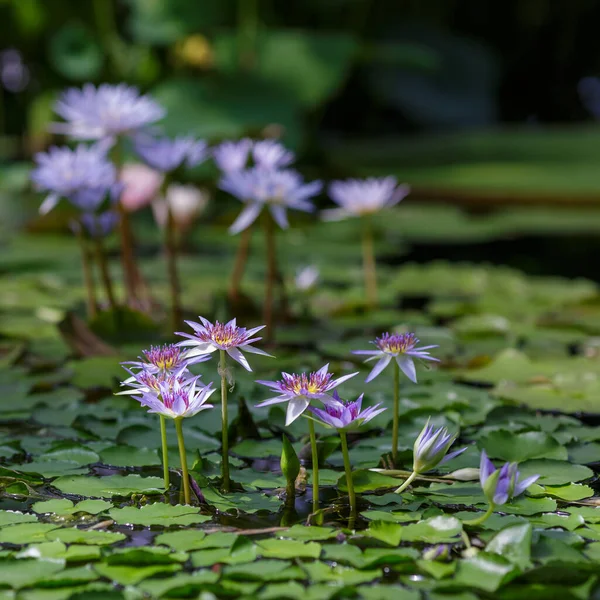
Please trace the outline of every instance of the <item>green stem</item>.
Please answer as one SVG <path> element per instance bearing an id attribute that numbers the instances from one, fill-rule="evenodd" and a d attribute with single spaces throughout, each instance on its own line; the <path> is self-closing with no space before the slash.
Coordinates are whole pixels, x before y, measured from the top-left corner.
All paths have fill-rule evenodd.
<path id="1" fill-rule="evenodd" d="M 471 520 L 464 520 L 463 525 L 475 526 L 481 524 L 489 518 L 493 513 L 495 509 L 495 503 L 490 503 L 486 512 L 481 516 Z"/>
<path id="2" fill-rule="evenodd" d="M 313 497 L 313 513 L 319 510 L 319 460 L 317 444 L 315 432 L 314 421 L 310 418 L 308 419 L 309 425 L 309 431 L 312 456 L 312 475 Z"/>
<path id="3" fill-rule="evenodd" d="M 277 276 L 276 250 L 275 239 L 274 222 L 269 212 L 265 210 L 263 217 L 263 221 L 266 250 L 266 259 L 267 265 L 265 285 L 264 311 L 263 322 L 265 323 L 266 341 L 272 342 L 274 337 L 274 288 Z"/>
<path id="4" fill-rule="evenodd" d="M 181 319 L 180 285 L 177 264 L 177 246 L 175 236 L 175 222 L 172 211 L 167 200 L 167 220 L 165 228 L 165 251 L 171 299 L 171 319 L 173 330 L 178 329 Z"/>
<path id="5" fill-rule="evenodd" d="M 352 517 L 356 517 L 356 497 L 352 477 L 352 471 L 347 443 L 346 432 L 342 429 L 338 430 L 341 441 L 345 472 L 349 498 L 350 512 Z"/>
<path id="6" fill-rule="evenodd" d="M 107 298 L 110 309 L 115 310 L 117 306 L 111 278 L 103 242 L 101 237 L 95 237 L 95 244 L 96 258 L 99 268 L 101 277 Z"/>
<path id="7" fill-rule="evenodd" d="M 258 4 L 259 0 L 238 0 L 238 40 L 239 62 L 241 67 L 248 70 L 252 68 L 255 62 L 256 42 L 258 27 Z"/>
<path id="8" fill-rule="evenodd" d="M 412 472 L 408 478 L 404 481 L 404 483 L 395 490 L 395 493 L 399 494 L 403 492 L 412 482 L 417 476 L 418 475 L 416 472 Z"/>
<path id="9" fill-rule="evenodd" d="M 371 222 L 369 216 L 363 217 L 363 241 L 362 245 L 363 253 L 363 265 L 365 284 L 367 305 L 369 309 L 375 308 L 377 304 L 377 281 L 372 228 Z"/>
<path id="10" fill-rule="evenodd" d="M 91 253 L 85 238 L 80 224 L 78 222 L 76 229 L 76 234 L 81 250 L 83 278 L 86 291 L 86 309 L 88 320 L 94 319 L 97 313 L 97 304 L 95 284 L 93 273 Z"/>
<path id="11" fill-rule="evenodd" d="M 392 361 L 393 367 L 393 377 L 394 381 L 393 394 L 393 418 L 392 441 L 392 461 L 395 467 L 397 465 L 398 449 L 399 427 L 400 397 L 399 398 L 400 390 L 400 370 L 397 362 L 394 358 Z"/>
<path id="12" fill-rule="evenodd" d="M 237 252 L 236 253 L 229 290 L 229 297 L 232 302 L 238 301 L 240 295 L 241 283 L 245 270 L 249 254 L 252 234 L 252 225 L 240 233 L 240 239 Z"/>
<path id="13" fill-rule="evenodd" d="M 162 450 L 163 472 L 165 491 L 168 491 L 170 484 L 170 479 L 168 461 L 168 446 L 167 439 L 166 422 L 166 418 L 162 415 L 160 415 L 160 426 L 162 446 Z"/>
<path id="14" fill-rule="evenodd" d="M 186 504 L 191 504 L 191 499 L 187 461 L 182 426 L 182 418 L 175 418 L 175 424 L 178 442 L 182 474 L 182 478 L 184 494 L 184 500 Z"/>
<path id="15" fill-rule="evenodd" d="M 222 491 L 226 493 L 230 492 L 230 481 L 228 455 L 228 418 L 227 395 L 227 387 L 228 385 L 226 373 L 226 354 L 224 350 L 220 350 L 220 361 L 219 370 L 221 377 L 221 398 L 222 420 Z"/>

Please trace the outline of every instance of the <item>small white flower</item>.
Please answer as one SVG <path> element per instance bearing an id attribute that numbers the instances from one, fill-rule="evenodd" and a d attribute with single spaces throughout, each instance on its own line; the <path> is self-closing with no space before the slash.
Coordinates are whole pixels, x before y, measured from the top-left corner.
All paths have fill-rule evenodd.
<path id="1" fill-rule="evenodd" d="M 295 277 L 295 286 L 299 291 L 308 292 L 313 290 L 316 286 L 320 276 L 320 272 L 317 266 L 308 266 L 298 270 Z"/>
<path id="2" fill-rule="evenodd" d="M 184 230 L 188 228 L 198 215 L 202 213 L 207 207 L 209 200 L 209 194 L 204 190 L 199 189 L 192 185 L 186 185 L 170 184 L 166 191 L 166 197 L 155 200 L 152 204 L 152 208 L 155 220 L 159 227 L 164 228 L 166 224 L 168 215 L 167 210 L 169 207 L 175 223 L 175 227 L 179 230 Z"/>

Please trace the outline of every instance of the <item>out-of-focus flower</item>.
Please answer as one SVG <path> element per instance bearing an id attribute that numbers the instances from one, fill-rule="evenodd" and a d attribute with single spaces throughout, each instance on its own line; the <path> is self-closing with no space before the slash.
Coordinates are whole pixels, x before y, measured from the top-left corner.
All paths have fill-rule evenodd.
<path id="1" fill-rule="evenodd" d="M 214 407 L 206 402 L 215 390 L 210 382 L 207 386 L 198 385 L 196 378 L 189 382 L 183 382 L 176 379 L 172 381 L 167 381 L 160 384 L 158 391 L 151 391 L 143 393 L 137 398 L 141 405 L 150 409 L 148 412 L 175 419 L 191 417 L 199 412 Z"/>
<path id="2" fill-rule="evenodd" d="M 150 204 L 156 197 L 163 182 L 164 176 L 157 171 L 141 163 L 125 164 L 119 174 L 119 180 L 123 185 L 123 191 L 119 200 L 127 212 L 134 212 Z"/>
<path id="3" fill-rule="evenodd" d="M 336 391 L 333 395 L 334 402 L 326 404 L 324 410 L 310 406 L 309 410 L 313 413 L 320 423 L 327 427 L 334 428 L 338 430 L 345 430 L 355 429 L 368 422 L 387 409 L 378 407 L 382 404 L 380 403 L 361 411 L 363 395 L 362 393 L 355 401 L 343 401 L 339 396 Z"/>
<path id="4" fill-rule="evenodd" d="M 386 177 L 382 178 L 368 178 L 364 180 L 351 179 L 344 181 L 334 181 L 329 187 L 329 194 L 331 198 L 340 208 L 326 210 L 321 213 L 324 220 L 339 220 L 354 216 L 365 216 L 393 206 L 398 203 L 409 194 L 410 188 L 406 185 L 397 185 L 397 180 L 393 177 Z"/>
<path id="5" fill-rule="evenodd" d="M 223 350 L 232 358 L 243 366 L 247 371 L 253 371 L 242 351 L 267 356 L 272 356 L 267 353 L 251 345 L 259 341 L 262 337 L 252 337 L 258 332 L 263 329 L 264 325 L 249 329 L 237 326 L 235 318 L 227 323 L 221 323 L 217 321 L 213 324 L 203 317 L 199 317 L 201 323 L 185 321 L 194 331 L 193 335 L 183 332 L 176 332 L 177 335 L 187 338 L 185 341 L 179 342 L 177 346 L 190 347 L 187 355 L 190 359 L 196 356 L 210 354 L 218 350 Z"/>
<path id="6" fill-rule="evenodd" d="M 180 231 L 186 230 L 192 224 L 196 217 L 202 213 L 207 207 L 209 200 L 209 193 L 192 185 L 188 185 L 170 184 L 167 189 L 165 198 L 157 198 L 152 204 L 152 208 L 155 220 L 159 227 L 163 228 L 167 225 L 168 211 L 170 209 L 176 229 Z"/>
<path id="7" fill-rule="evenodd" d="M 225 141 L 212 149 L 212 154 L 216 164 L 220 170 L 226 173 L 240 171 L 246 167 L 248 160 L 250 151 L 253 145 L 252 140 L 245 138 L 237 141 Z"/>
<path id="8" fill-rule="evenodd" d="M 66 198 L 80 209 L 89 212 L 96 210 L 110 192 L 114 193 L 117 186 L 116 179 L 116 170 L 113 164 L 107 159 L 105 149 L 99 145 L 87 146 L 80 144 L 73 150 L 67 147 L 51 147 L 48 152 L 35 154 L 36 167 L 31 174 L 31 178 L 38 189 L 49 193 L 40 207 L 40 213 L 45 214 L 55 207 L 61 197 Z"/>
<path id="9" fill-rule="evenodd" d="M 67 122 L 53 124 L 52 131 L 68 135 L 76 139 L 84 139 L 88 140 L 108 138 L 112 139 L 120 135 L 131 135 L 163 118 L 166 113 L 165 109 L 148 95 L 141 95 L 137 88 L 123 84 L 102 84 L 97 87 L 92 84 L 85 84 L 82 89 L 72 88 L 65 91 L 55 105 L 55 112 Z"/>
<path id="10" fill-rule="evenodd" d="M 282 380 L 276 381 L 257 380 L 257 382 L 275 391 L 278 395 L 261 402 L 255 406 L 258 408 L 274 404 L 288 402 L 286 416 L 286 426 L 291 424 L 295 420 L 306 410 L 312 400 L 318 400 L 326 404 L 333 400 L 328 393 L 345 381 L 358 374 L 357 372 L 334 379 L 332 374 L 328 372 L 328 364 L 315 372 L 298 374 L 282 373 Z"/>
<path id="11" fill-rule="evenodd" d="M 12 93 L 18 93 L 24 90 L 29 83 L 30 79 L 29 69 L 23 62 L 21 53 L 15 49 L 8 49 L 0 53 L 0 81 L 5 89 Z"/>
<path id="12" fill-rule="evenodd" d="M 600 119 L 600 78 L 590 76 L 580 79 L 578 86 L 578 90 L 581 100 L 585 107 L 596 119 Z"/>
<path id="13" fill-rule="evenodd" d="M 165 137 L 155 138 L 145 135 L 136 136 L 134 147 L 137 154 L 146 164 L 152 168 L 165 173 L 170 172 L 184 165 L 189 168 L 199 165 L 208 157 L 207 143 L 202 140 L 197 140 L 190 136 L 180 136 L 173 138 Z"/>
<path id="14" fill-rule="evenodd" d="M 82 213 L 79 220 L 91 238 L 102 238 L 108 236 L 115 229 L 119 222 L 119 215 L 113 210 L 109 210 L 98 214 L 92 213 Z"/>
<path id="15" fill-rule="evenodd" d="M 287 209 L 290 208 L 306 212 L 314 212 L 314 206 L 308 199 L 321 192 L 322 186 L 320 181 L 305 183 L 300 174 L 293 170 L 272 170 L 255 167 L 247 170 L 227 173 L 220 182 L 220 187 L 247 204 L 229 230 L 231 234 L 236 234 L 250 226 L 256 219 L 266 204 L 277 224 L 284 229 L 288 228 Z"/>
<path id="16" fill-rule="evenodd" d="M 456 435 L 451 435 L 445 427 L 441 427 L 435 431 L 428 421 L 414 443 L 413 454 L 413 471 L 417 473 L 423 473 L 429 471 L 437 466 L 445 463 L 464 452 L 466 448 L 459 449 L 447 455 L 449 449 L 456 439 Z"/>
<path id="17" fill-rule="evenodd" d="M 380 337 L 376 338 L 372 343 L 376 345 L 379 350 L 361 350 L 351 351 L 356 355 L 365 355 L 370 357 L 365 360 L 365 363 L 379 358 L 375 366 L 365 381 L 370 382 L 382 372 L 393 359 L 395 359 L 399 367 L 410 380 L 416 383 L 417 381 L 415 364 L 413 359 L 419 359 L 427 361 L 435 361 L 439 362 L 439 359 L 430 356 L 428 350 L 439 346 L 433 345 L 418 347 L 419 339 L 412 333 L 395 334 L 385 333 Z"/>
<path id="18" fill-rule="evenodd" d="M 496 469 L 483 450 L 480 461 L 480 482 L 484 493 L 488 501 L 492 505 L 503 505 L 511 499 L 521 494 L 531 485 L 539 479 L 540 475 L 533 475 L 519 482 L 520 474 L 515 463 L 505 463 L 500 469 Z"/>
<path id="19" fill-rule="evenodd" d="M 314 266 L 307 266 L 298 270 L 295 277 L 295 286 L 297 290 L 304 292 L 311 292 L 316 286 L 320 276 L 320 272 L 318 268 Z"/>
<path id="20" fill-rule="evenodd" d="M 294 153 L 287 149 L 280 143 L 274 140 L 268 139 L 254 142 L 252 150 L 252 155 L 256 166 L 263 169 L 279 169 L 290 165 L 295 159 Z"/>

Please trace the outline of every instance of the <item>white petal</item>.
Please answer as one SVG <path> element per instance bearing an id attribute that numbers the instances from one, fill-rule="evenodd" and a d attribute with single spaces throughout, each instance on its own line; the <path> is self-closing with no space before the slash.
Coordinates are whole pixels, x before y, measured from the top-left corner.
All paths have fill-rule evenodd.
<path id="1" fill-rule="evenodd" d="M 253 202 L 246 205 L 229 229 L 229 234 L 235 234 L 239 233 L 250 226 L 255 221 L 262 209 L 263 205 L 260 203 Z"/>
<path id="2" fill-rule="evenodd" d="M 285 425 L 288 426 L 294 421 L 305 411 L 309 404 L 309 399 L 303 396 L 298 396 L 289 401 L 286 416 L 286 421 Z"/>
<path id="3" fill-rule="evenodd" d="M 409 356 L 404 355 L 400 355 L 396 357 L 397 363 L 402 371 L 409 379 L 415 383 L 417 383 L 416 369 L 414 362 Z"/>
<path id="4" fill-rule="evenodd" d="M 331 383 L 328 389 L 332 389 L 338 386 L 342 383 L 355 376 L 359 373 L 355 372 L 350 374 L 343 376 L 336 380 L 332 382 Z"/>
<path id="5" fill-rule="evenodd" d="M 248 345 L 239 346 L 241 350 L 256 354 L 274 358 L 274 356 L 269 354 L 266 352 L 260 349 Z"/>
<path id="6" fill-rule="evenodd" d="M 343 220 L 350 217 L 357 216 L 347 210 L 342 208 L 336 209 L 329 209 L 321 211 L 320 215 L 323 221 L 338 221 Z"/>
<path id="7" fill-rule="evenodd" d="M 39 208 L 39 214 L 44 215 L 51 211 L 55 207 L 59 201 L 59 196 L 56 194 L 49 194 L 42 203 Z"/>
<path id="8" fill-rule="evenodd" d="M 238 348 L 230 348 L 225 351 L 232 357 L 232 358 L 243 366 L 246 370 L 251 372 L 252 370 L 246 358 Z"/>
<path id="9" fill-rule="evenodd" d="M 365 381 L 367 383 L 371 381 L 381 373 L 385 369 L 392 359 L 391 355 L 386 354 L 385 356 L 381 357 L 373 369 L 368 376 Z"/>
<path id="10" fill-rule="evenodd" d="M 281 395 L 279 396 L 270 398 L 259 403 L 259 404 L 255 405 L 255 408 L 260 408 L 262 407 L 280 403 L 286 402 L 290 399 L 288 395 Z"/>

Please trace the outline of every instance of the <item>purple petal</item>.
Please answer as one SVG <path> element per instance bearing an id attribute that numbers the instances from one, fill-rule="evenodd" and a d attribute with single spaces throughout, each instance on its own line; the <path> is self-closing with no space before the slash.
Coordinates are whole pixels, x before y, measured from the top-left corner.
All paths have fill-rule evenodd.
<path id="1" fill-rule="evenodd" d="M 417 383 L 416 369 L 415 368 L 414 361 L 409 356 L 405 355 L 400 355 L 396 357 L 396 361 L 398 365 L 402 371 L 412 382 Z"/>
<path id="2" fill-rule="evenodd" d="M 386 354 L 379 360 L 366 379 L 365 382 L 368 383 L 380 374 L 387 366 L 391 362 L 392 356 Z"/>
<path id="3" fill-rule="evenodd" d="M 305 411 L 308 406 L 310 402 L 308 398 L 302 396 L 298 396 L 290 400 L 288 406 L 286 414 L 286 421 L 285 425 L 288 426 L 300 416 Z"/>
<path id="4" fill-rule="evenodd" d="M 233 347 L 225 349 L 228 355 L 244 367 L 247 371 L 252 372 L 252 370 L 246 358 L 238 348 Z"/>
<path id="5" fill-rule="evenodd" d="M 516 482 L 513 495 L 515 497 L 519 495 L 525 491 L 528 487 L 537 481 L 540 477 L 540 475 L 533 475 L 519 482 Z"/>
<path id="6" fill-rule="evenodd" d="M 254 407 L 259 408 L 275 404 L 286 402 L 290 400 L 290 395 L 281 395 L 276 397 L 270 398 L 259 403 Z"/>
<path id="7" fill-rule="evenodd" d="M 467 447 L 460 449 L 446 455 L 439 464 L 441 465 L 449 461 L 455 457 L 461 454 L 468 449 L 467 448 Z"/>
<path id="8" fill-rule="evenodd" d="M 491 474 L 496 470 L 493 464 L 489 459 L 484 449 L 481 453 L 480 464 L 480 482 L 482 486 L 483 486 Z"/>
<path id="9" fill-rule="evenodd" d="M 355 372 L 341 377 L 336 380 L 331 381 L 329 385 L 327 386 L 327 390 L 330 390 L 338 386 L 342 383 L 355 376 L 359 373 Z"/>
<path id="10" fill-rule="evenodd" d="M 229 229 L 229 233 L 233 235 L 239 233 L 250 226 L 256 219 L 262 210 L 263 203 L 251 202 L 246 205 Z"/>
<path id="11" fill-rule="evenodd" d="M 273 218 L 277 224 L 282 229 L 289 229 L 289 224 L 285 207 L 278 205 L 270 205 L 269 209 Z"/>

